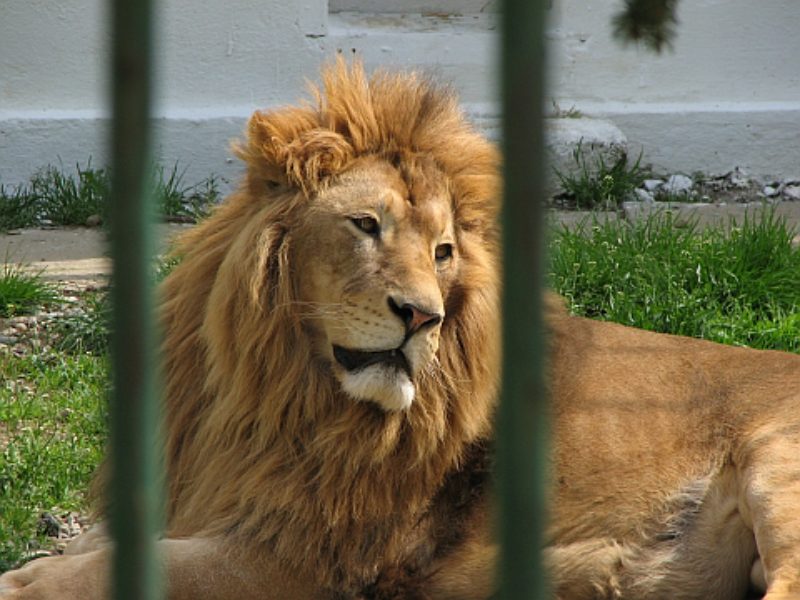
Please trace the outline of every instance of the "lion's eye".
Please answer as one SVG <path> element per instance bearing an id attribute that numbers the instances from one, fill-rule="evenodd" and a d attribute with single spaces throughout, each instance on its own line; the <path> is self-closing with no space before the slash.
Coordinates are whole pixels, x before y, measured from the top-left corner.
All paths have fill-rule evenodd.
<path id="1" fill-rule="evenodd" d="M 453 253 L 453 248 L 452 244 L 445 243 L 437 245 L 435 249 L 435 257 L 437 261 L 444 261 L 452 257 Z"/>
<path id="2" fill-rule="evenodd" d="M 372 235 L 377 235 L 380 230 L 379 222 L 374 217 L 368 216 L 353 217 L 351 220 L 358 229 L 367 234 Z"/>

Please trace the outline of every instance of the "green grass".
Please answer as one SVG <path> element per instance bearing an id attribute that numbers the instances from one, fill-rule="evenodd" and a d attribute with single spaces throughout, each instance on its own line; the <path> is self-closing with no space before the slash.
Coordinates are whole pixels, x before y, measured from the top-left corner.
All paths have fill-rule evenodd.
<path id="1" fill-rule="evenodd" d="M 748 219 L 732 229 L 710 229 L 700 233 L 694 225 L 675 227 L 670 213 L 659 214 L 639 223 L 589 221 L 575 230 L 557 229 L 551 242 L 550 285 L 566 297 L 575 313 L 655 331 L 698 337 L 724 343 L 799 352 L 800 342 L 800 250 L 792 245 L 793 232 L 769 211 Z"/>
<path id="2" fill-rule="evenodd" d="M 210 209 L 221 200 L 221 196 L 218 185 L 220 181 L 213 175 L 195 185 L 188 185 L 184 183 L 185 170 L 180 172 L 175 164 L 169 172 L 162 167 L 156 167 L 153 186 L 159 213 L 169 217 L 175 217 L 190 221 L 197 221 L 208 216 Z"/>
<path id="3" fill-rule="evenodd" d="M 73 173 L 51 166 L 45 167 L 32 176 L 27 184 L 14 187 L 0 186 L 0 231 L 49 224 L 63 226 L 85 225 L 90 216 L 98 215 L 103 221 L 106 216 L 111 177 L 108 169 L 92 167 L 90 160 L 85 167 L 77 164 Z M 221 198 L 218 178 L 212 176 L 194 185 L 188 185 L 183 180 L 184 173 L 175 164 L 170 171 L 161 166 L 155 166 L 152 171 L 152 187 L 155 198 L 156 211 L 164 217 L 188 221 L 194 221 L 205 217 L 209 211 Z"/>
<path id="4" fill-rule="evenodd" d="M 107 433 L 105 400 L 107 388 L 107 359 L 86 355 L 31 354 L 20 357 L 0 354 L 0 370 L 3 374 L 3 381 L 0 385 L 0 573 L 18 562 L 28 550 L 44 543 L 42 534 L 36 531 L 39 517 L 43 511 L 80 510 L 85 508 L 85 493 L 93 473 L 101 458 Z"/>
<path id="5" fill-rule="evenodd" d="M 88 354 L 96 356 L 104 356 L 109 350 L 109 324 L 111 313 L 110 296 L 105 292 L 96 292 L 84 300 L 82 312 L 62 318 L 49 330 L 53 336 L 53 346 L 55 350 L 69 354 Z"/>
<path id="6" fill-rule="evenodd" d="M 84 225 L 89 217 L 93 215 L 104 216 L 106 209 L 106 203 L 110 188 L 110 179 L 107 171 L 103 169 L 92 169 L 90 161 L 85 168 L 77 165 L 75 174 L 69 174 L 51 166 L 40 171 L 31 178 L 29 192 L 41 218 L 55 225 Z"/>
<path id="7" fill-rule="evenodd" d="M 38 275 L 27 272 L 19 267 L 5 263 L 0 274 L 0 318 L 31 313 L 41 306 L 55 300 L 56 296 L 55 290 L 41 279 Z"/>
<path id="8" fill-rule="evenodd" d="M 627 153 L 619 151 L 609 164 L 600 154 L 590 162 L 582 145 L 580 143 L 573 152 L 573 159 L 575 163 L 575 169 L 568 172 L 554 171 L 560 183 L 561 191 L 560 198 L 573 208 L 584 209 L 598 209 L 607 210 L 616 208 L 624 201 L 628 200 L 636 188 L 641 186 L 650 173 L 641 164 L 641 155 L 631 164 Z"/>

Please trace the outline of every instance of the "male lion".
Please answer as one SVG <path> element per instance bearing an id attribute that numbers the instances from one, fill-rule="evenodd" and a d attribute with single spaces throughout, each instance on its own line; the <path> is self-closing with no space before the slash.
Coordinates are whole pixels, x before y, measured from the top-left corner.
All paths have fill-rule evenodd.
<path id="1" fill-rule="evenodd" d="M 246 181 L 213 216 L 182 238 L 182 261 L 164 284 L 162 305 L 167 411 L 168 526 L 159 545 L 171 599 L 486 599 L 492 595 L 496 548 L 492 540 L 488 496 L 493 414 L 498 391 L 498 160 L 494 148 L 467 125 L 452 96 L 413 74 L 365 76 L 361 68 L 340 63 L 326 70 L 316 105 L 254 114 L 239 153 L 248 166 Z M 770 600 L 800 596 L 800 356 L 733 348 L 570 317 L 549 297 L 546 317 L 551 332 L 549 360 L 553 429 L 552 511 L 545 555 L 557 597 L 569 600 L 600 598 L 739 599 L 746 593 L 751 576 L 765 579 Z M 1 578 L 5 599 L 98 599 L 107 596 L 107 542 L 100 528 L 75 542 L 66 556 L 38 560 Z"/>

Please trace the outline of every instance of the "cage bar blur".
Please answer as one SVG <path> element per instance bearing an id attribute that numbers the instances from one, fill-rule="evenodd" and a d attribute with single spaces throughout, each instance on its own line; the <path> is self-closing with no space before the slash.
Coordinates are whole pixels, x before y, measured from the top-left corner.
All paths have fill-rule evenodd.
<path id="1" fill-rule="evenodd" d="M 504 279 L 503 302 L 503 384 L 497 437 L 501 556 L 499 571 L 500 598 L 532 600 L 548 597 L 540 556 L 546 508 L 545 489 L 547 437 L 546 401 L 543 374 L 543 329 L 541 313 L 544 251 L 541 203 L 545 164 L 542 115 L 545 83 L 544 30 L 545 0 L 505 0 L 502 11 L 502 92 L 504 169 L 503 236 Z"/>
<path id="2" fill-rule="evenodd" d="M 110 212 L 111 230 L 113 324 L 112 347 L 113 390 L 111 404 L 111 482 L 109 510 L 110 528 L 116 544 L 113 562 L 112 597 L 118 600 L 150 600 L 158 597 L 155 539 L 159 512 L 156 469 L 157 423 L 153 324 L 151 314 L 150 190 L 149 180 L 151 77 L 151 0 L 112 0 L 113 53 L 112 58 L 112 184 Z"/>

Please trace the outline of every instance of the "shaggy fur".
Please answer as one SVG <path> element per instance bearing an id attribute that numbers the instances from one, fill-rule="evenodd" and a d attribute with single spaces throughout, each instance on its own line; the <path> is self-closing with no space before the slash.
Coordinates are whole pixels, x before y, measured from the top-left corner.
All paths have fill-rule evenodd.
<path id="1" fill-rule="evenodd" d="M 247 182 L 213 217 L 186 235 L 178 248 L 184 259 L 165 283 L 162 309 L 165 338 L 170 536 L 234 532 L 248 548 L 270 548 L 288 568 L 312 569 L 326 587 L 350 593 L 375 582 L 385 569 L 415 569 L 438 551 L 427 524 L 431 501 L 477 440 L 488 436 L 497 387 L 497 282 L 495 273 L 497 190 L 495 150 L 468 127 L 451 94 L 418 77 L 378 74 L 368 81 L 359 66 L 349 69 L 340 63 L 325 72 L 316 105 L 255 114 L 248 125 L 248 141 L 237 150 L 248 166 Z M 416 156 L 430 158 L 449 179 L 464 261 L 462 275 L 449 300 L 441 335 L 438 371 L 423 379 L 417 398 L 407 412 L 389 413 L 346 396 L 312 352 L 305 338 L 303 309 L 295 293 L 306 266 L 292 261 L 293 229 L 307 214 L 314 195 L 358 156 L 387 157 L 411 181 L 424 180 Z M 480 356 L 468 349 L 484 348 Z"/>

